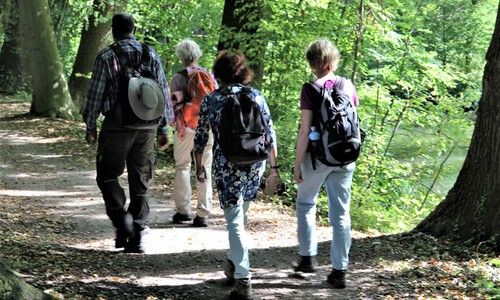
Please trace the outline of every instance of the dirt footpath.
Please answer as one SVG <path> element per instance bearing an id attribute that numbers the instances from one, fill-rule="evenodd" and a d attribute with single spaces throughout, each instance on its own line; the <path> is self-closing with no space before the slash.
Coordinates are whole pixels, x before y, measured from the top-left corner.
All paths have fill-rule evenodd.
<path id="1" fill-rule="evenodd" d="M 190 226 L 172 224 L 171 219 L 175 212 L 172 198 L 173 164 L 171 157 L 166 154 L 159 155 L 159 168 L 152 184 L 150 226 L 152 230 L 146 241 L 147 249 L 145 254 L 126 254 L 114 249 L 114 231 L 104 211 L 104 204 L 95 183 L 94 158 L 95 149 L 84 143 L 84 125 L 75 122 L 34 118 L 24 114 L 29 110 L 28 104 L 2 103 L 0 121 L 0 218 L 2 222 L 0 256 L 8 262 L 31 283 L 42 289 L 66 299 L 224 299 L 232 287 L 226 285 L 222 268 L 228 244 L 223 216 L 216 199 L 213 204 L 213 215 L 208 228 L 194 228 Z M 347 279 L 348 287 L 343 290 L 333 290 L 325 280 L 330 270 L 329 247 L 330 227 L 319 228 L 319 269 L 318 274 L 306 277 L 294 276 L 291 271 L 291 264 L 297 257 L 296 221 L 291 211 L 264 203 L 261 198 L 249 211 L 249 231 L 251 242 L 250 259 L 255 293 L 262 299 L 392 299 L 414 299 L 414 287 L 405 279 L 381 274 L 377 267 L 382 258 L 392 260 L 401 254 L 397 248 L 400 241 L 384 241 L 355 234 L 352 247 L 351 266 Z M 125 176 L 122 180 L 126 187 Z"/>

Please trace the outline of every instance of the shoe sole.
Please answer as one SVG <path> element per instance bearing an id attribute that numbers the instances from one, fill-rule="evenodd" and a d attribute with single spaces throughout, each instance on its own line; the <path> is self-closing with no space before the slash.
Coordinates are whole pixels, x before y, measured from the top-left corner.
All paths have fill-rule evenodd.
<path id="1" fill-rule="evenodd" d="M 183 224 L 183 222 L 188 222 L 193 220 L 193 218 L 186 217 L 182 216 L 183 217 L 176 218 L 177 214 L 175 215 L 174 216 L 172 220 L 173 223 L 178 224 Z"/>

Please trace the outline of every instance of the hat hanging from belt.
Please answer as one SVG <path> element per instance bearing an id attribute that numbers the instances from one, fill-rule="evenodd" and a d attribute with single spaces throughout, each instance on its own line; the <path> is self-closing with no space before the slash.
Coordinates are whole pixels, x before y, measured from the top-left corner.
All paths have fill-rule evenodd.
<path id="1" fill-rule="evenodd" d="M 269 180 L 267 184 L 264 189 L 264 194 L 271 196 L 275 195 L 282 186 L 283 183 L 279 175 L 270 175 L 268 178 Z"/>
<path id="2" fill-rule="evenodd" d="M 147 121 L 156 119 L 164 113 L 165 107 L 165 96 L 163 91 L 157 82 L 152 79 L 143 77 L 134 77 L 129 79 L 128 96 L 131 108 L 135 115 L 143 120 Z"/>

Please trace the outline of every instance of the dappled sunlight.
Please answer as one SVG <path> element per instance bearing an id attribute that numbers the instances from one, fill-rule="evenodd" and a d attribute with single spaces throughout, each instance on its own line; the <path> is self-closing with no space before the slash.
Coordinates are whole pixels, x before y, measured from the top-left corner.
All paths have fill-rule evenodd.
<path id="1" fill-rule="evenodd" d="M 102 205 L 103 209 L 103 214 L 104 212 L 104 204 L 103 200 L 99 198 L 85 197 L 80 197 L 77 202 L 73 199 L 68 199 L 68 201 L 63 202 L 62 203 L 60 199 L 53 199 L 53 201 L 57 201 L 58 205 L 58 207 L 71 207 L 82 208 L 86 209 L 86 207 L 92 207 L 98 205 Z M 94 215 L 90 217 L 95 217 L 95 213 L 91 213 Z M 87 213 L 87 217 L 88 215 L 90 213 Z M 50 200 L 52 199 L 48 199 L 46 200 Z"/>
<path id="2" fill-rule="evenodd" d="M 146 254 L 124 254 L 123 248 L 115 249 L 115 229 L 107 216 L 104 201 L 95 180 L 95 148 L 84 144 L 82 125 L 51 119 L 35 119 L 20 117 L 6 120 L 3 124 L 14 128 L 8 132 L 0 130 L 1 171 L 0 202 L 0 231 L 3 235 L 0 245 L 3 255 L 12 259 L 26 280 L 70 299 L 76 299 L 78 294 L 95 299 L 223 299 L 233 287 L 226 285 L 223 269 L 229 245 L 225 219 L 215 190 L 209 228 L 194 228 L 191 222 L 173 224 L 172 217 L 176 212 L 172 196 L 174 172 L 171 156 L 159 156 L 160 168 L 151 182 L 150 215 L 148 224 L 152 230 L 144 239 Z M 424 235 L 373 235 L 354 232 L 347 288 L 341 291 L 332 289 L 325 279 L 331 269 L 330 248 L 333 229 L 329 226 L 318 226 L 318 273 L 297 275 L 292 271 L 292 263 L 298 259 L 297 221 L 293 209 L 260 198 L 252 203 L 248 212 L 248 235 L 253 289 L 265 299 L 432 299 L 450 295 L 458 299 L 464 295 L 473 295 L 467 299 L 484 299 L 484 288 L 477 287 L 485 275 L 494 284 L 498 282 L 500 269 L 491 267 L 488 261 L 461 246 L 454 250 L 441 240 L 431 239 Z M 119 178 L 125 193 L 129 197 L 127 173 Z M 194 196 L 190 204 L 195 215 L 197 202 Z"/>
<path id="3" fill-rule="evenodd" d="M 0 144 L 13 146 L 26 145 L 37 143 L 37 144 L 48 143 L 55 143 L 60 142 L 65 140 L 65 137 L 50 138 L 38 137 L 28 136 L 15 133 L 5 130 L 0 130 Z"/>
<path id="4" fill-rule="evenodd" d="M 204 282 L 208 280 L 214 280 L 223 278 L 224 274 L 220 271 L 218 272 L 206 272 L 208 273 L 200 272 L 196 272 L 189 274 L 174 274 L 167 276 L 157 277 L 151 276 L 147 276 L 136 279 L 138 283 L 143 286 L 175 286 L 190 285 L 199 284 Z"/>
<path id="5" fill-rule="evenodd" d="M 55 191 L 51 191 L 29 190 L 8 190 L 0 189 L 0 195 L 12 196 L 29 197 L 54 197 L 71 196 L 75 196 L 84 195 L 84 193 L 80 192 L 71 192 Z"/>
<path id="6" fill-rule="evenodd" d="M 56 158 L 71 157 L 71 155 L 49 155 L 31 154 L 23 154 L 22 156 L 31 158 L 35 160 Z"/>

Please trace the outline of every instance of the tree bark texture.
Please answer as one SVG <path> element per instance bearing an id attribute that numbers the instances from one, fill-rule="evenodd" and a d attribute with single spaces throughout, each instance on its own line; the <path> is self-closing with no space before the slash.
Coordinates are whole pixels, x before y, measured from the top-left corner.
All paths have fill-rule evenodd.
<path id="1" fill-rule="evenodd" d="M 68 82 L 68 86 L 74 103 L 77 108 L 82 109 L 86 99 L 86 95 L 89 81 L 89 76 L 92 71 L 95 58 L 99 50 L 108 45 L 111 40 L 111 18 L 106 18 L 105 22 L 99 22 L 99 19 L 111 12 L 112 5 L 107 1 L 95 0 L 93 3 L 93 12 L 89 17 L 89 25 L 82 30 L 81 38 L 74 64 L 72 73 Z M 93 13 L 97 11 L 98 17 Z"/>
<path id="2" fill-rule="evenodd" d="M 42 300 L 55 299 L 48 294 L 46 294 L 32 286 L 28 284 L 21 279 L 9 268 L 4 264 L 6 263 L 0 261 L 0 299 L 38 299 Z"/>
<path id="3" fill-rule="evenodd" d="M 30 20 L 30 22 L 22 22 L 24 29 L 24 38 L 26 42 L 26 50 L 30 58 L 32 78 L 33 78 L 33 88 L 32 103 L 30 113 L 37 115 L 66 118 L 71 117 L 76 113 L 70 96 L 66 80 L 64 76 L 61 62 L 57 48 L 54 34 L 50 19 L 47 0 L 32 0 L 28 1 L 19 1 L 20 20 Z"/>
<path id="4" fill-rule="evenodd" d="M 263 76 L 263 63 L 260 58 L 265 51 L 266 41 L 262 36 L 258 36 L 257 31 L 259 27 L 259 21 L 263 16 L 263 7 L 261 1 L 249 0 L 225 0 L 221 27 L 222 33 L 219 39 L 218 50 L 238 50 L 244 53 L 248 61 L 254 72 L 254 86 L 259 89 Z"/>
<path id="5" fill-rule="evenodd" d="M 10 94 L 11 95 L 23 91 L 30 91 L 30 78 L 28 73 L 27 58 L 22 54 L 20 36 L 21 30 L 18 7 L 18 0 L 10 0 L 6 2 L 10 5 L 9 6 L 4 13 L 9 15 L 5 30 L 5 38 L 0 51 L 0 93 Z"/>
<path id="6" fill-rule="evenodd" d="M 429 233 L 436 236 L 446 236 L 461 240 L 469 240 L 480 242 L 492 239 L 496 244 L 497 250 L 500 250 L 500 125 L 500 5 L 492 40 L 486 56 L 487 63 L 484 70 L 483 81 L 483 89 L 477 114 L 477 119 L 469 150 L 462 168 L 455 184 L 446 197 L 429 216 L 418 225 L 414 230 Z"/>

